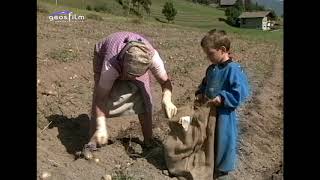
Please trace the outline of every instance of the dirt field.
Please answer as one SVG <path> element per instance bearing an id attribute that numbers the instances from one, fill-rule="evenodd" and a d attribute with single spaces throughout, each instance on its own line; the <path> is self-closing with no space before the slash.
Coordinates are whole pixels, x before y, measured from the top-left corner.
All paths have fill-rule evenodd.
<path id="1" fill-rule="evenodd" d="M 37 42 L 37 71 L 38 75 L 37 96 L 37 170 L 38 180 L 43 172 L 49 172 L 52 176 L 47 179 L 66 180 L 100 180 L 103 175 L 108 174 L 112 175 L 114 179 L 145 179 L 149 180 L 176 179 L 168 177 L 163 158 L 162 142 L 168 133 L 167 122 L 161 118 L 160 105 L 161 88 L 152 78 L 152 91 L 154 95 L 155 113 L 153 125 L 154 134 L 159 143 L 150 151 L 142 153 L 142 157 L 134 158 L 129 156 L 126 149 L 128 138 L 143 140 L 137 116 L 108 119 L 108 126 L 111 137 L 110 144 L 100 149 L 95 155 L 100 159 L 98 163 L 81 159 L 75 159 L 75 152 L 79 151 L 88 140 L 87 134 L 93 82 L 92 64 L 93 46 L 95 42 L 113 32 L 120 31 L 133 31 L 142 33 L 152 38 L 161 56 L 165 61 L 165 65 L 173 81 L 174 91 L 173 102 L 178 106 L 192 102 L 194 91 L 196 87 L 200 82 L 209 63 L 205 58 L 199 45 L 203 32 L 195 30 L 183 30 L 183 28 L 170 28 L 160 25 L 135 24 L 123 19 L 107 18 L 103 21 L 86 20 L 85 22 L 61 23 L 50 22 L 45 14 L 38 13 Z M 239 109 L 240 122 L 239 157 L 238 169 L 231 175 L 236 180 L 251 180 L 282 179 L 282 139 L 283 135 L 282 112 L 283 103 L 282 58 L 282 48 L 280 44 L 243 40 L 232 37 L 233 42 L 232 47 L 236 57 L 245 67 L 249 76 L 253 91 L 253 96 L 247 104 Z M 139 145 L 135 145 L 137 151 L 142 151 Z"/>

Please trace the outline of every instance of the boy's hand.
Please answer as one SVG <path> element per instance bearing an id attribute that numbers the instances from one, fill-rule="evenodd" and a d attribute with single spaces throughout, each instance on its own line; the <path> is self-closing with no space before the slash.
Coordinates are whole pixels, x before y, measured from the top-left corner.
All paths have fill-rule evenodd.
<path id="1" fill-rule="evenodd" d="M 222 100 L 220 96 L 216 96 L 214 99 L 210 100 L 207 102 L 209 105 L 220 106 L 222 104 Z"/>
<path id="2" fill-rule="evenodd" d="M 199 94 L 195 96 L 195 100 L 194 103 L 199 106 L 203 105 L 203 104 L 207 103 L 208 99 L 205 95 L 201 94 Z"/>

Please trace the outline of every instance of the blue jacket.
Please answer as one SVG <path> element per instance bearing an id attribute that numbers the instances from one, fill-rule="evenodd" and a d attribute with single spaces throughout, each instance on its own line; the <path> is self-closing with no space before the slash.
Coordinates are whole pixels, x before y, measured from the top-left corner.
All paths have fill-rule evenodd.
<path id="1" fill-rule="evenodd" d="M 209 66 L 206 72 L 206 75 L 201 84 L 196 94 L 201 93 L 212 99 L 217 96 L 221 97 L 223 101 L 223 104 L 217 108 L 217 118 L 215 134 L 215 165 L 216 169 L 226 172 L 231 171 L 235 169 L 237 154 L 237 146 L 238 124 L 235 109 L 241 105 L 250 94 L 250 89 L 247 77 L 240 65 L 232 60 L 229 60 L 225 62 L 218 65 L 213 65 Z"/>

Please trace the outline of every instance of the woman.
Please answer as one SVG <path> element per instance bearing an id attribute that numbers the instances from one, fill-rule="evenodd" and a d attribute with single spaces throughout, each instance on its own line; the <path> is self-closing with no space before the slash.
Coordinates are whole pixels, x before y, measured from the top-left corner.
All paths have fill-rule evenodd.
<path id="1" fill-rule="evenodd" d="M 152 137 L 152 101 L 149 78 L 149 69 L 160 84 L 162 88 L 162 104 L 168 118 L 172 118 L 176 114 L 177 110 L 176 106 L 171 102 L 172 86 L 165 69 L 164 64 L 158 53 L 147 39 L 141 35 L 130 32 L 117 32 L 110 35 L 95 45 L 93 65 L 94 73 L 94 89 L 92 105 L 92 114 L 90 126 L 90 142 L 86 145 L 94 149 L 98 145 L 100 146 L 107 143 L 108 139 L 108 134 L 106 126 L 106 118 L 132 114 L 137 114 L 141 125 L 144 138 L 145 145 L 149 144 Z"/>

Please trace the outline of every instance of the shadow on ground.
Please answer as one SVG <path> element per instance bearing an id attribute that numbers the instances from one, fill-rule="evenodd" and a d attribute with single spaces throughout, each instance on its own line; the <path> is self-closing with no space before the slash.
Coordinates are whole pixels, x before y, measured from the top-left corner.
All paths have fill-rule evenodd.
<path id="1" fill-rule="evenodd" d="M 77 151 L 81 151 L 84 146 L 88 141 L 89 137 L 88 138 L 89 128 L 89 122 L 90 120 L 88 115 L 86 114 L 80 114 L 78 117 L 74 118 L 69 118 L 65 116 L 56 114 L 54 115 L 50 115 L 47 119 L 49 123 L 51 122 L 49 129 L 56 127 L 58 128 L 58 133 L 59 133 L 57 137 L 65 147 L 68 153 L 74 155 Z"/>

